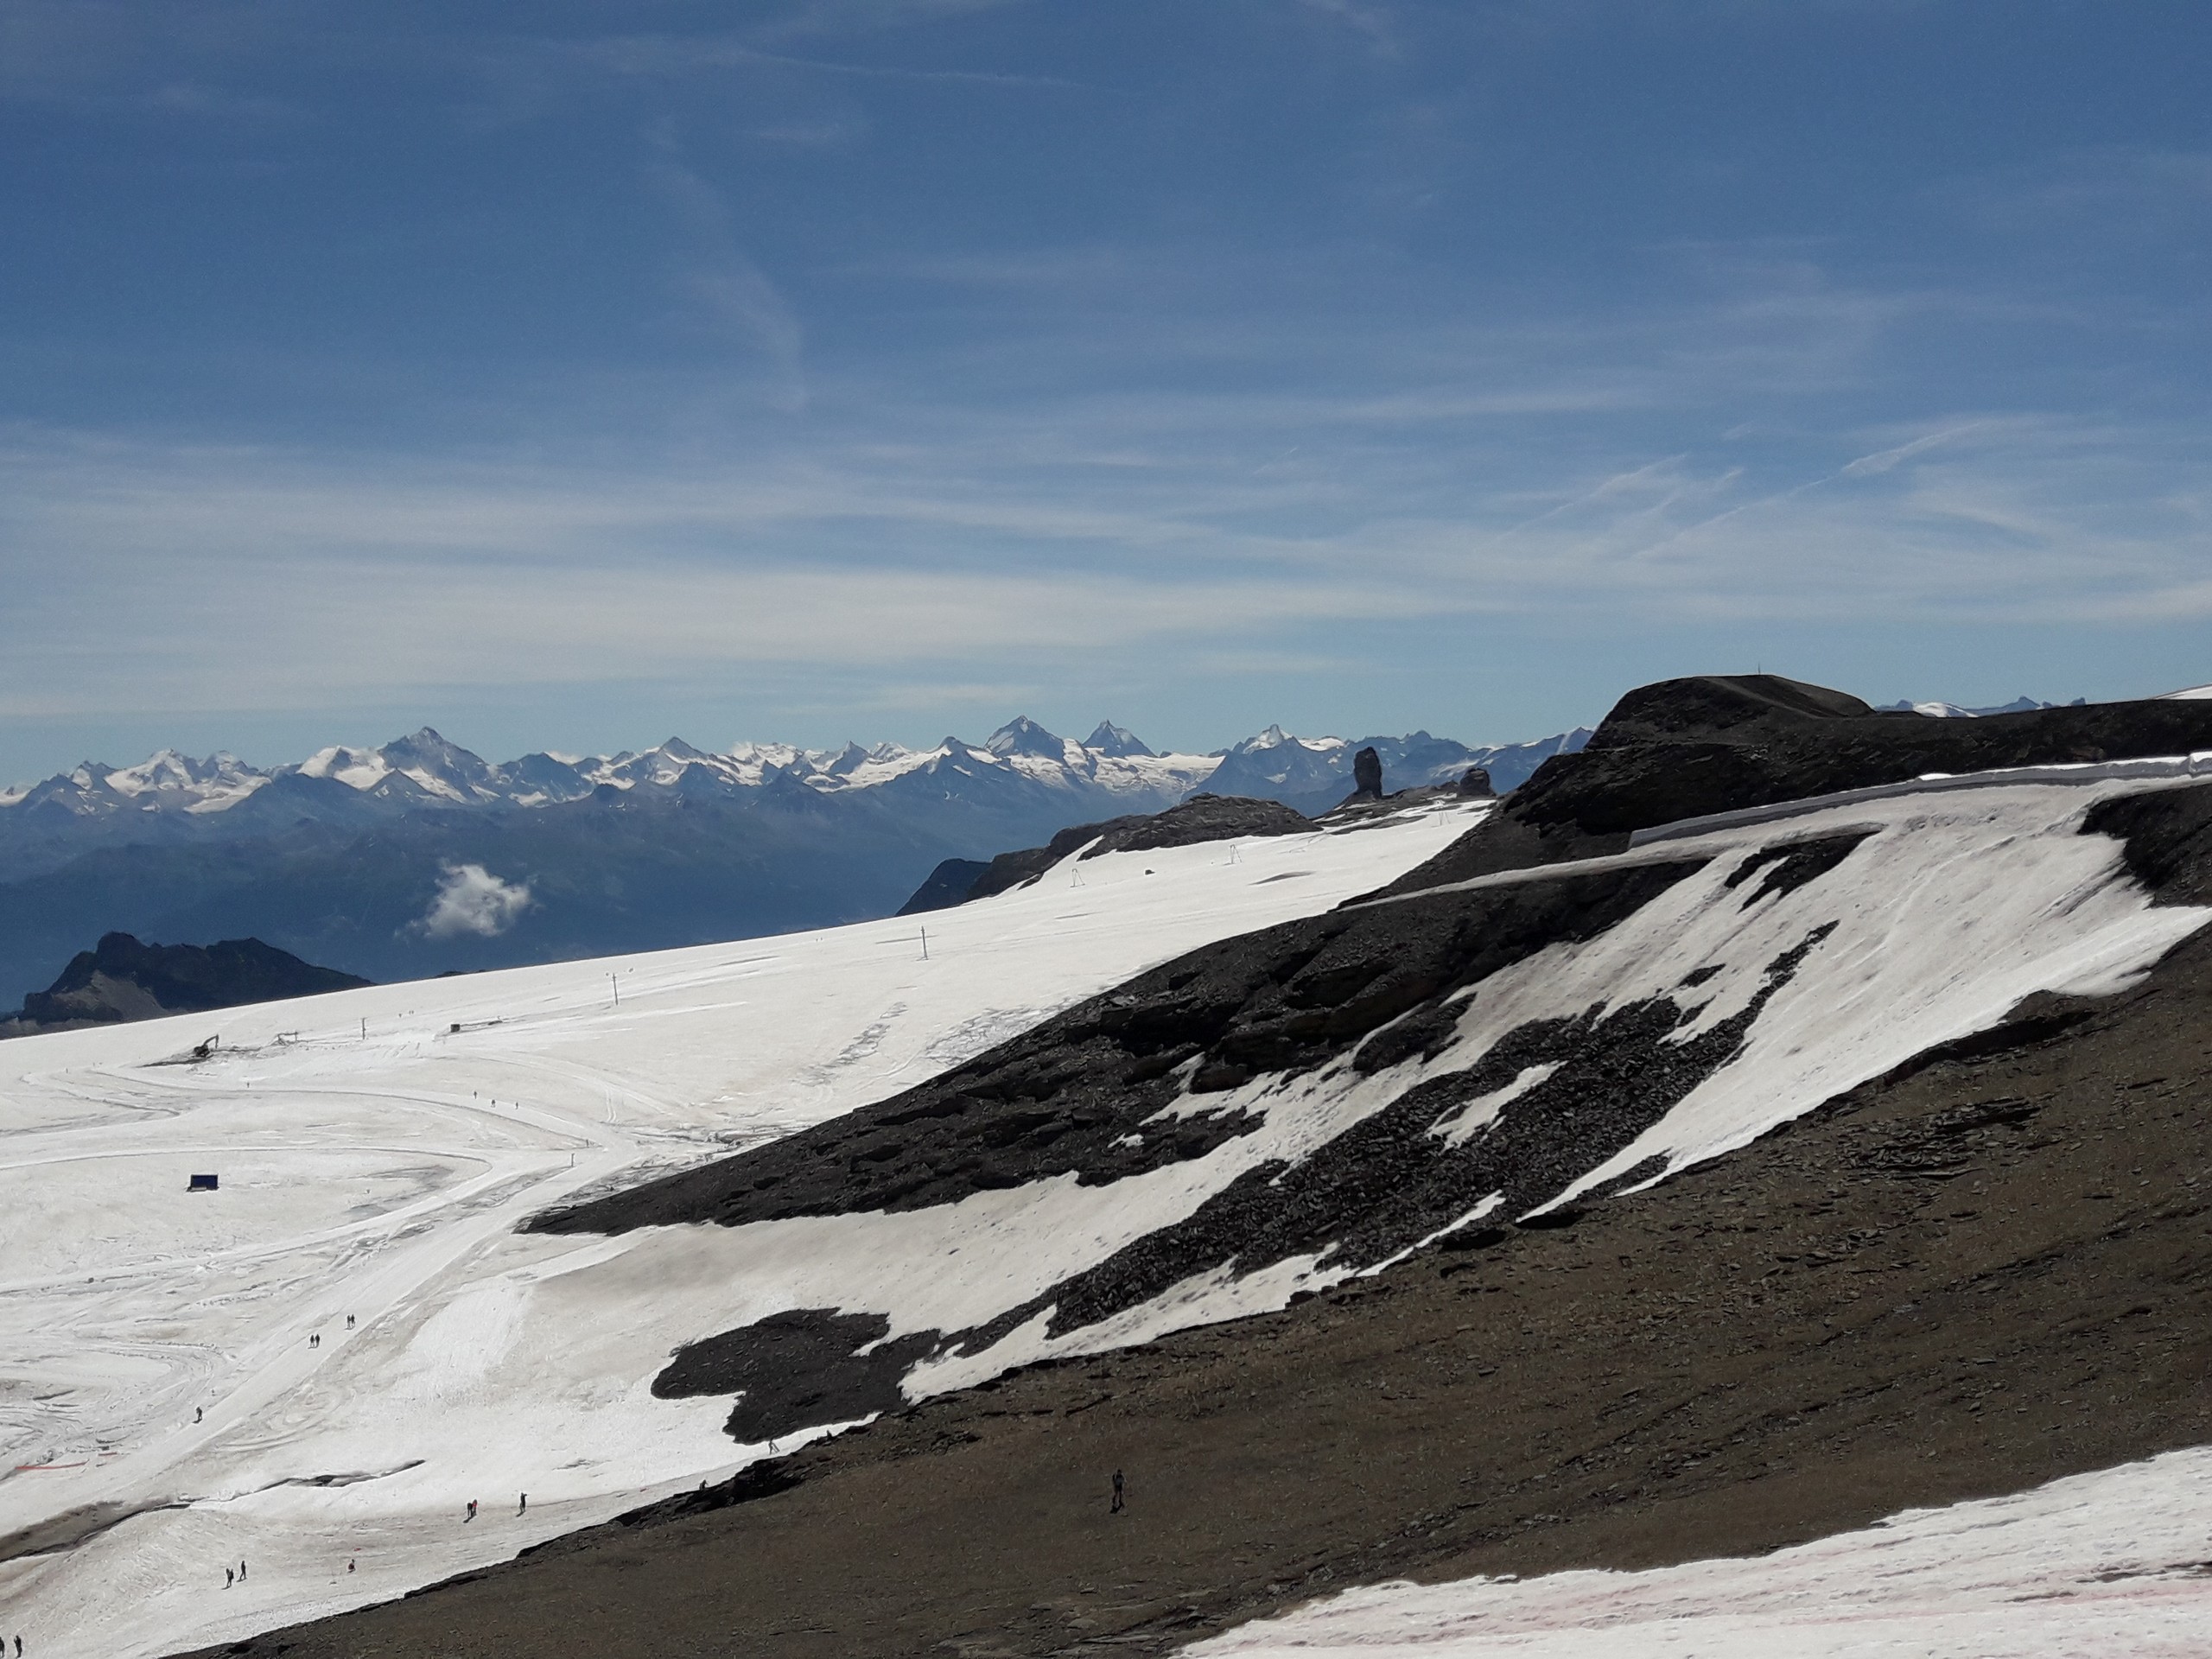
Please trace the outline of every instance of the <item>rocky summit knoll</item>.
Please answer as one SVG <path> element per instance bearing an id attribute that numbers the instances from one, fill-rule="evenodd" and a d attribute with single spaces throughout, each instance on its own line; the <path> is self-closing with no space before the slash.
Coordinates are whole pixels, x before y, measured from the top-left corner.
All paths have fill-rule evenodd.
<path id="1" fill-rule="evenodd" d="M 363 987 L 371 982 L 336 970 L 318 967 L 253 938 L 224 940 L 208 947 L 148 944 L 120 931 L 103 936 L 92 950 L 79 952 L 47 990 L 31 995 L 15 1015 L 0 1017 L 0 1037 L 27 1035 L 218 1009 Z"/>
<path id="2" fill-rule="evenodd" d="M 1969 773 L 2012 766 L 2081 765 L 2143 756 L 2187 754 L 2212 744 L 2212 702 L 2172 697 L 2005 711 L 1973 719 L 1930 718 L 1904 709 L 1878 710 L 1848 694 L 1769 675 L 1676 679 L 1632 690 L 1618 702 L 1580 753 L 1548 760 L 1496 820 L 1393 886 L 1400 893 L 1505 869 L 1625 850 L 1634 832 L 1699 816 L 1910 780 L 1924 775 Z"/>
<path id="3" fill-rule="evenodd" d="M 592 1262 L 690 1248 L 712 1262 L 729 1319 L 654 1360 L 653 1395 L 722 1415 L 736 1473 L 410 1597 L 225 1647 L 304 1659 L 396 1651 L 520 1656 L 583 1642 L 637 1654 L 1157 1653 L 1350 1584 L 1651 1564 L 1777 1549 L 1916 1506 L 1986 1496 L 2212 1440 L 2212 1275 L 2203 1243 L 2212 1222 L 2212 785 L 2191 755 L 2212 749 L 2212 703 L 2127 702 L 1942 721 L 1770 676 L 1664 682 L 1624 697 L 1583 755 L 1556 757 L 1445 851 L 1374 895 L 1187 952 L 887 1098 L 719 1159 L 540 1213 L 529 1236 L 583 1244 Z"/>

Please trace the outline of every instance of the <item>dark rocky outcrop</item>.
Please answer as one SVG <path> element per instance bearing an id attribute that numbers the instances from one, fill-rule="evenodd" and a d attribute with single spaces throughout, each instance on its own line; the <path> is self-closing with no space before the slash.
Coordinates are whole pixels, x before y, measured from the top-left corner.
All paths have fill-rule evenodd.
<path id="1" fill-rule="evenodd" d="M 1497 793 L 1489 772 L 1485 768 L 1478 766 L 1469 768 L 1463 775 L 1458 787 L 1458 792 L 1464 796 L 1479 798 L 1494 798 Z"/>
<path id="2" fill-rule="evenodd" d="M 2097 804 L 2085 817 L 2082 833 L 2113 836 L 2125 842 L 2124 857 L 2132 875 L 2152 893 L 2156 903 L 2196 905 L 2212 903 L 2212 785 L 2122 795 Z"/>
<path id="3" fill-rule="evenodd" d="M 200 1012 L 366 986 L 369 980 L 313 964 L 254 938 L 225 940 L 208 947 L 144 944 L 125 932 L 104 935 L 94 950 L 78 953 L 48 991 L 31 994 L 18 1014 L 0 1022 L 0 1037 L 156 1018 L 173 1013 Z"/>
<path id="4" fill-rule="evenodd" d="M 895 913 L 903 916 L 953 907 L 966 901 L 977 882 L 991 868 L 984 861 L 959 858 L 949 858 L 941 861 L 920 887 Z"/>
<path id="5" fill-rule="evenodd" d="M 1353 769 L 1355 798 L 1381 798 L 1382 792 L 1382 769 L 1380 757 L 1373 747 L 1360 748 L 1355 757 Z"/>

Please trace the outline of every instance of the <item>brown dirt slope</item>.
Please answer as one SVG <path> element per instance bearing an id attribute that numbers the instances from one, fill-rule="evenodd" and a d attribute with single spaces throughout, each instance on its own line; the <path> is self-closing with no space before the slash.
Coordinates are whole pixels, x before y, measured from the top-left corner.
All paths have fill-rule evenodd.
<path id="1" fill-rule="evenodd" d="M 1423 1255 L 1363 1287 L 1132 1351 L 1034 1370 L 912 1409 L 710 1491 L 660 1506 L 403 1600 L 223 1649 L 301 1659 L 495 1659 L 564 1652 L 785 1656 L 1152 1654 L 1337 1586 L 1392 1578 L 1652 1564 L 1774 1548 L 1864 1523 L 1897 1508 L 1996 1494 L 2212 1437 L 2212 942 L 2200 935 L 2131 993 L 2093 1006 L 2043 1001 L 2014 1027 L 1859 1090 L 1738 1154 L 1593 1209 L 1570 1228 L 1513 1230 L 1482 1249 Z M 1128 1511 L 1108 1513 L 1109 1481 L 1126 1471 Z"/>

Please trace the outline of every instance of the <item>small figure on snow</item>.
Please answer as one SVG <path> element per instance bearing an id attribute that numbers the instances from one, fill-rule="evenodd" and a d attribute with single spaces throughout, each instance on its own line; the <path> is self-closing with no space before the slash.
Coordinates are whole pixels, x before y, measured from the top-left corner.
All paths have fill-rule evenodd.
<path id="1" fill-rule="evenodd" d="M 518 1513 L 518 1516 L 526 1513 L 527 1501 L 527 1492 L 519 1493 Z"/>

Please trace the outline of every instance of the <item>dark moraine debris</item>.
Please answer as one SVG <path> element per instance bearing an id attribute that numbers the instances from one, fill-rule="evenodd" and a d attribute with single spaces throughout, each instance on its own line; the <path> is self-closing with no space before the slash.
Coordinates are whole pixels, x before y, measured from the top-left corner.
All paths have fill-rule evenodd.
<path id="1" fill-rule="evenodd" d="M 1494 815 L 1430 861 L 1381 891 L 1400 893 L 1500 871 L 1624 850 L 1633 831 L 1707 814 L 1908 780 L 1927 772 L 1962 773 L 2006 767 L 2186 753 L 2212 747 L 2212 701 L 2159 699 L 2048 709 L 1971 719 L 1936 720 L 1907 712 L 1879 712 L 1847 694 L 1770 675 L 1682 678 L 1642 687 L 1622 697 L 1581 752 L 1550 758 Z"/>
<path id="2" fill-rule="evenodd" d="M 1786 842 L 1764 847 L 1750 856 L 1726 878 L 1723 885 L 1732 891 L 1756 874 L 1762 877 L 1744 900 L 1742 907 L 1747 909 L 1769 894 L 1790 893 L 1835 868 L 1864 841 L 1878 831 L 1869 828 L 1815 839 Z"/>
<path id="3" fill-rule="evenodd" d="M 683 1346 L 653 1382 L 655 1397 L 675 1398 L 733 1394 L 739 1395 L 726 1428 L 741 1443 L 760 1443 L 805 1426 L 852 1421 L 904 1404 L 899 1384 L 909 1366 L 938 1346 L 934 1333 L 887 1341 L 888 1321 L 882 1315 L 842 1313 L 832 1309 L 801 1309 L 779 1313 L 739 1330 Z"/>
<path id="4" fill-rule="evenodd" d="M 899 1382 L 908 1364 L 938 1352 L 982 1352 L 1040 1316 L 1056 1338 L 1136 1308 L 1200 1274 L 1230 1270 L 1242 1277 L 1298 1257 L 1320 1257 L 1334 1268 L 1370 1269 L 1490 1217 L 1545 1229 L 1573 1225 L 1580 1208 L 1529 1213 L 1626 1146 L 1736 1054 L 1764 1004 L 1834 927 L 1829 923 L 1769 963 L 1763 988 L 1739 1013 L 1685 1042 L 1673 1038 L 1698 1012 L 1666 997 L 1530 1023 L 1508 1034 L 1475 1067 L 1422 1083 L 1294 1165 L 1271 1160 L 1246 1172 L 1182 1221 L 1159 1229 L 982 1325 L 954 1332 L 921 1332 L 859 1353 L 889 1330 L 880 1316 L 782 1313 L 686 1348 L 653 1385 L 656 1394 L 715 1393 L 746 1387 L 728 1426 L 734 1439 L 750 1444 L 902 1403 Z M 1458 1137 L 1453 1122 L 1470 1103 L 1504 1089 L 1532 1067 L 1551 1067 L 1546 1078 L 1505 1104 L 1491 1122 Z"/>
<path id="5" fill-rule="evenodd" d="M 531 1231 L 616 1233 L 640 1226 L 710 1221 L 731 1225 L 787 1217 L 919 1209 L 1065 1174 L 1096 1185 L 1202 1155 L 1258 1125 L 1242 1108 L 1166 1113 L 1185 1094 L 1183 1075 L 1216 1068 L 1210 1077 L 1311 1071 L 1378 1033 L 1358 1063 L 1370 1069 L 1449 1040 L 1457 1016 L 1446 1000 L 1492 973 L 1554 943 L 1592 937 L 1628 917 L 1705 862 L 1697 859 L 1557 876 L 1302 919 L 1205 947 L 1085 1002 L 925 1084 L 755 1149 L 531 1219 Z"/>
<path id="6" fill-rule="evenodd" d="M 1421 1084 L 1294 1166 L 1272 1162 L 1252 1170 L 1205 1202 L 1187 1221 L 1159 1230 L 1001 1319 L 991 1329 L 1008 1331 L 1050 1306 L 1053 1335 L 1100 1321 L 1150 1300 L 1194 1274 L 1233 1264 L 1242 1275 L 1301 1255 L 1325 1255 L 1332 1267 L 1369 1269 L 1475 1216 L 1473 1211 L 1516 1220 L 1628 1145 L 1736 1054 L 1765 1004 L 1834 927 L 1827 924 L 1769 964 L 1764 986 L 1739 1013 L 1686 1042 L 1671 1039 L 1698 1012 L 1665 997 L 1528 1024 L 1505 1035 L 1476 1066 Z M 1508 1103 L 1487 1125 L 1455 1138 L 1454 1121 L 1466 1107 L 1539 1067 L 1553 1068 L 1543 1080 Z"/>

